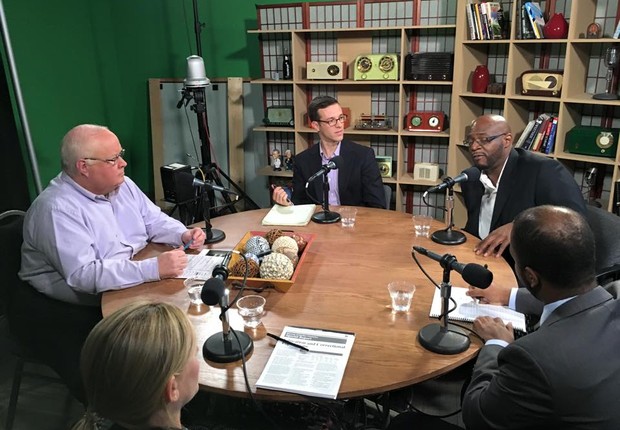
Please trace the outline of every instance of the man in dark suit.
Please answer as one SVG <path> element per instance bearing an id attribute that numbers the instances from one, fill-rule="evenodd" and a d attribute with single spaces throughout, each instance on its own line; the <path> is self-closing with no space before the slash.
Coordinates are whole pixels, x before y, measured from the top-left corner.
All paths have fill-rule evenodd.
<path id="1" fill-rule="evenodd" d="M 461 184 L 464 199 L 468 214 L 465 230 L 483 239 L 476 249 L 479 254 L 500 256 L 504 253 L 508 256 L 507 249 L 510 243 L 510 232 L 514 218 L 525 209 L 544 204 L 560 205 L 574 209 L 585 216 L 587 212 L 585 202 L 574 179 L 565 167 L 555 160 L 529 151 L 512 147 L 513 139 L 510 127 L 504 118 L 498 115 L 485 115 L 476 119 L 472 124 L 470 132 L 465 141 L 468 145 L 475 165 L 482 171 L 480 180 Z"/>
<path id="2" fill-rule="evenodd" d="M 593 233 L 584 217 L 569 208 L 545 205 L 527 209 L 515 218 L 511 233 L 511 250 L 519 283 L 544 305 L 538 330 L 515 341 L 511 325 L 505 325 L 499 318 L 481 317 L 474 321 L 474 330 L 487 342 L 481 350 L 463 400 L 463 419 L 467 428 L 480 430 L 487 429 L 616 429 L 620 428 L 620 409 L 616 406 L 620 394 L 620 361 L 616 360 L 618 329 L 620 325 L 620 302 L 595 282 L 595 246 Z"/>
<path id="3" fill-rule="evenodd" d="M 274 190 L 272 198 L 275 202 L 282 205 L 297 204 L 315 203 L 307 196 L 305 187 L 308 179 L 335 156 L 340 156 L 339 167 L 327 173 L 330 187 L 329 194 L 329 205 L 363 206 L 385 208 L 386 200 L 380 173 L 372 148 L 366 147 L 351 141 L 343 139 L 345 116 L 337 100 L 328 96 L 319 96 L 312 100 L 308 108 L 308 112 L 312 128 L 318 132 L 320 143 L 296 155 L 293 170 L 293 191 L 289 202 L 287 193 L 279 187 Z M 322 180 L 317 179 L 309 185 L 308 190 L 316 201 L 322 201 L 323 191 Z"/>

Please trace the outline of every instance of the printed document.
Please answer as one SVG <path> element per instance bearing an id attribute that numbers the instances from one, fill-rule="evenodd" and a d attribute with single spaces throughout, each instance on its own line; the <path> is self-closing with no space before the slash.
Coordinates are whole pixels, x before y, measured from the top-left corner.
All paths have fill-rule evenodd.
<path id="1" fill-rule="evenodd" d="M 324 398 L 336 399 L 348 360 L 355 338 L 355 333 L 324 330 L 290 326 L 285 326 L 280 336 L 288 341 L 307 348 L 308 352 L 282 342 L 277 342 L 264 370 L 255 385 L 260 388 L 283 391 Z"/>
<path id="2" fill-rule="evenodd" d="M 230 253 L 230 251 L 224 251 L 203 249 L 199 254 L 187 254 L 188 260 L 188 264 L 183 273 L 183 274 L 177 278 L 194 278 L 204 280 L 210 279 L 212 276 L 213 269 L 218 265 L 222 264 L 226 258 Z"/>

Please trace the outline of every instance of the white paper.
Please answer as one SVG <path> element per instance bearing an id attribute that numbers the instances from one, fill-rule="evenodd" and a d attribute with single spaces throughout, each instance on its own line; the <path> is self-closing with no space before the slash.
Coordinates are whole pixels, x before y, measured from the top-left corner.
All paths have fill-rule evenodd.
<path id="1" fill-rule="evenodd" d="M 177 278 L 194 278 L 204 280 L 211 279 L 213 270 L 218 265 L 222 263 L 227 255 L 230 251 L 219 251 L 204 249 L 198 254 L 187 254 L 188 258 L 188 264 L 183 273 L 183 274 Z"/>
<path id="2" fill-rule="evenodd" d="M 262 225 L 269 226 L 273 225 L 290 226 L 304 226 L 308 224 L 316 209 L 315 205 L 311 204 L 288 206 L 282 206 L 276 203 L 262 220 Z"/>
<path id="3" fill-rule="evenodd" d="M 255 385 L 260 388 L 283 391 L 324 398 L 336 399 L 355 337 L 353 333 L 333 331 L 299 327 L 285 326 L 280 337 L 309 349 L 308 352 L 278 341 L 263 371 Z"/>
<path id="4" fill-rule="evenodd" d="M 459 287 L 451 287 L 451 296 L 457 304 L 457 308 L 447 315 L 449 320 L 473 322 L 476 317 L 483 316 L 500 317 L 506 324 L 511 321 L 514 329 L 526 332 L 525 315 L 509 308 L 497 305 L 483 304 L 478 304 L 476 300 L 466 295 L 467 288 Z M 430 317 L 438 317 L 442 312 L 442 301 L 439 288 L 435 290 L 430 312 Z M 449 309 L 453 307 L 453 303 L 449 301 Z"/>

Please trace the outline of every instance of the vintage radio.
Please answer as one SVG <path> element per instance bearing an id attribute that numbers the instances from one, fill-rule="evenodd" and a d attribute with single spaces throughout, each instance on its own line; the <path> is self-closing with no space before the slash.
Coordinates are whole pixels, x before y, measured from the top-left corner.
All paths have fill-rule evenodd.
<path id="1" fill-rule="evenodd" d="M 263 123 L 267 126 L 278 126 L 293 127 L 294 125 L 293 106 L 271 106 L 266 108 L 266 116 L 263 120 Z"/>
<path id="2" fill-rule="evenodd" d="M 342 62 L 332 62 L 306 62 L 307 79 L 337 80 L 341 80 L 346 78 L 346 63 Z"/>
<path id="3" fill-rule="evenodd" d="M 391 177 L 392 175 L 392 157 L 390 156 L 375 156 L 377 162 L 381 176 L 382 177 Z"/>
<path id="4" fill-rule="evenodd" d="M 409 131 L 433 131 L 439 132 L 444 130 L 445 118 L 445 113 L 438 111 L 412 111 L 407 114 L 405 121 L 404 128 Z"/>
<path id="5" fill-rule="evenodd" d="M 592 126 L 576 126 L 567 132 L 564 147 L 565 152 L 587 155 L 615 158 L 617 149 L 618 140 L 620 133 L 620 129 L 609 129 Z"/>
<path id="6" fill-rule="evenodd" d="M 439 81 L 448 81 L 452 80 L 453 60 L 453 54 L 440 52 L 427 52 L 423 53 L 408 53 L 405 60 L 405 80 Z"/>
<path id="7" fill-rule="evenodd" d="M 438 181 L 440 174 L 439 165 L 435 163 L 414 163 L 414 180 Z"/>
<path id="8" fill-rule="evenodd" d="M 562 71 L 552 70 L 530 70 L 522 73 L 520 78 L 522 88 L 521 92 L 525 95 L 529 95 L 555 97 L 560 97 L 563 79 Z"/>
<path id="9" fill-rule="evenodd" d="M 392 127 L 392 121 L 383 114 L 364 114 L 362 113 L 359 118 L 355 126 L 355 129 L 368 130 L 390 130 Z"/>
<path id="10" fill-rule="evenodd" d="M 365 54 L 357 57 L 355 61 L 354 74 L 354 80 L 399 80 L 398 55 L 396 54 Z"/>

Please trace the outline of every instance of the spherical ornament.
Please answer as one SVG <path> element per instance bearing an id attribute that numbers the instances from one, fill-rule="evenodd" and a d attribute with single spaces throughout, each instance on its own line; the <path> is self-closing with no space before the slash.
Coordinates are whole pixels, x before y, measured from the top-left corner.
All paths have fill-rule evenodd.
<path id="1" fill-rule="evenodd" d="M 230 273 L 231 276 L 244 277 L 246 272 L 246 263 L 244 259 L 239 259 L 232 267 Z M 259 271 L 260 271 L 258 262 L 254 261 L 255 260 L 248 259 L 247 266 L 247 278 L 253 278 L 258 277 Z"/>
<path id="2" fill-rule="evenodd" d="M 253 236 L 248 239 L 245 245 L 244 249 L 246 253 L 253 253 L 251 254 L 259 255 L 270 250 L 270 246 L 268 242 L 264 237 L 260 236 Z"/>
<path id="3" fill-rule="evenodd" d="M 284 255 L 288 258 L 290 259 L 293 264 L 294 269 L 295 268 L 298 262 L 299 258 L 298 254 L 294 248 L 279 248 L 277 252 Z"/>
<path id="4" fill-rule="evenodd" d="M 307 242 L 305 238 L 304 238 L 300 235 L 296 233 L 294 233 L 290 236 L 297 242 L 298 248 L 298 252 L 299 254 L 303 253 L 304 250 L 307 244 Z"/>
<path id="5" fill-rule="evenodd" d="M 278 253 L 273 253 L 264 257 L 260 269 L 260 274 L 261 278 L 266 279 L 286 280 L 290 279 L 294 271 L 293 264 L 289 258 L 282 254 Z"/>
<path id="6" fill-rule="evenodd" d="M 270 245 L 271 246 L 272 246 L 275 240 L 284 235 L 283 231 L 278 229 L 272 229 L 265 234 L 265 237 Z"/>
<path id="7" fill-rule="evenodd" d="M 271 248 L 273 252 L 279 252 L 278 250 L 281 248 L 291 248 L 295 250 L 295 252 L 298 252 L 298 247 L 297 243 L 292 237 L 286 236 L 282 236 L 280 237 L 274 241 Z"/>
<path id="8" fill-rule="evenodd" d="M 259 264 L 259 258 L 254 254 L 247 252 L 243 254 L 245 256 L 247 260 L 252 260 L 258 264 Z"/>

